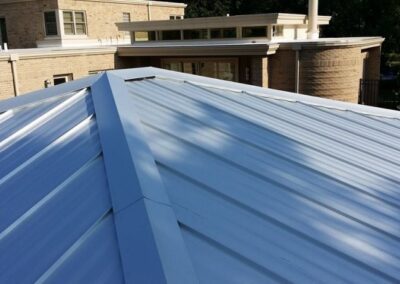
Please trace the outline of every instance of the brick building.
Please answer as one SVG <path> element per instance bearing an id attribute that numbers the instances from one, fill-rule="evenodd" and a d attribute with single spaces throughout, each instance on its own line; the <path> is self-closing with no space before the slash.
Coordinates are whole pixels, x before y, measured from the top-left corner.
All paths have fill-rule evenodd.
<path id="1" fill-rule="evenodd" d="M 328 25 L 331 17 L 317 16 L 315 22 L 317 34 L 311 34 L 310 15 L 278 14 L 242 15 L 238 16 L 185 19 L 178 21 L 161 21 L 122 23 L 117 24 L 121 30 L 132 32 L 132 45 L 118 48 L 118 56 L 126 58 L 125 62 L 132 67 L 152 66 L 189 73 L 293 92 L 357 103 L 359 98 L 360 79 L 378 80 L 380 76 L 380 48 L 384 39 L 380 37 L 342 38 L 319 38 L 319 31 L 323 25 Z"/>
<path id="2" fill-rule="evenodd" d="M 89 45 L 111 45 L 131 42 L 128 33 L 119 31 L 115 25 L 116 22 L 133 21 L 163 20 L 178 16 L 183 18 L 185 5 L 180 3 L 161 2 L 155 1 L 107 0 L 29 0 L 24 1 L 16 0 L 0 0 L 0 18 L 4 30 L 1 37 L 0 42 L 7 41 L 9 48 L 60 47 L 67 47 Z"/>
<path id="3" fill-rule="evenodd" d="M 11 48 L 40 47 L 27 49 L 11 49 L 0 53 L 0 98 L 6 98 L 110 69 L 151 66 L 271 88 L 357 103 L 359 99 L 360 80 L 378 80 L 380 75 L 380 48 L 384 39 L 380 37 L 348 38 L 319 38 L 319 30 L 330 23 L 330 16 L 318 16 L 316 1 L 310 1 L 310 11 L 308 15 L 286 14 L 269 14 L 183 19 L 185 4 L 151 1 L 99 0 L 53 0 L 24 2 L 7 0 L 0 0 L 0 20 L 4 18 L 6 33 L 2 33 Z M 31 21 L 18 21 L 18 11 L 24 10 L 22 4 L 30 7 Z M 30 19 L 26 14 L 23 18 Z"/>

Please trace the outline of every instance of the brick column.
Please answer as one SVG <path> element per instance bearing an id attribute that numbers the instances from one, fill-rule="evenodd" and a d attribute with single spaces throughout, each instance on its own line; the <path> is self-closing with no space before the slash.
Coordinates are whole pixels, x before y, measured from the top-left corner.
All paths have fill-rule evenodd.
<path id="1" fill-rule="evenodd" d="M 263 87 L 267 87 L 269 86 L 268 81 L 268 58 L 266 57 L 252 57 L 251 60 L 251 84 L 257 86 Z"/>

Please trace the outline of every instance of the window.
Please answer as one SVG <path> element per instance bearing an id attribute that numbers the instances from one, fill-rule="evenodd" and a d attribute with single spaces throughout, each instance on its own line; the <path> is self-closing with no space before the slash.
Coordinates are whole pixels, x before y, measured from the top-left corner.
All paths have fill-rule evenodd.
<path id="1" fill-rule="evenodd" d="M 73 78 L 72 74 L 64 74 L 60 75 L 54 75 L 53 78 L 53 84 L 56 85 L 57 85 L 68 82 L 73 80 Z"/>
<path id="2" fill-rule="evenodd" d="M 180 40 L 181 38 L 181 31 L 179 30 L 172 30 L 170 31 L 161 31 L 162 40 Z"/>
<path id="3" fill-rule="evenodd" d="M 124 12 L 123 15 L 122 21 L 125 22 L 130 22 L 131 21 L 130 14 L 131 13 L 128 13 Z"/>
<path id="4" fill-rule="evenodd" d="M 170 15 L 170 20 L 178 20 L 183 19 L 183 16 L 181 15 Z"/>
<path id="5" fill-rule="evenodd" d="M 156 40 L 156 32 L 154 31 L 150 31 L 148 32 L 134 32 L 134 41 L 152 41 Z"/>
<path id="6" fill-rule="evenodd" d="M 54 11 L 48 11 L 44 13 L 45 30 L 46 36 L 54 36 L 58 35 L 57 22 L 56 12 Z"/>
<path id="7" fill-rule="evenodd" d="M 122 22 L 128 23 L 126 22 L 131 22 L 130 13 L 126 12 L 124 12 L 122 16 Z M 128 31 L 124 32 L 125 37 L 126 36 L 128 36 L 131 34 L 129 33 L 131 32 Z"/>
<path id="8" fill-rule="evenodd" d="M 246 27 L 242 28 L 242 37 L 267 37 L 267 31 L 266 27 Z"/>
<path id="9" fill-rule="evenodd" d="M 184 38 L 185 40 L 196 39 L 207 39 L 207 31 L 206 29 L 202 29 L 200 30 L 184 30 L 183 32 Z"/>
<path id="10" fill-rule="evenodd" d="M 85 13 L 82 11 L 63 11 L 64 29 L 64 33 L 67 35 L 85 35 L 86 33 L 86 20 Z"/>
<path id="11" fill-rule="evenodd" d="M 162 68 L 175 71 L 198 75 L 214 78 L 232 81 L 238 81 L 238 60 L 231 58 L 214 58 L 212 59 L 167 59 L 163 60 L 162 64 Z"/>
<path id="12" fill-rule="evenodd" d="M 273 36 L 275 37 L 279 37 L 283 36 L 283 26 L 281 25 L 277 25 L 279 26 L 273 26 Z"/>
<path id="13" fill-rule="evenodd" d="M 218 29 L 210 29 L 210 35 L 211 39 L 231 38 L 236 38 L 236 28 L 220 28 Z"/>

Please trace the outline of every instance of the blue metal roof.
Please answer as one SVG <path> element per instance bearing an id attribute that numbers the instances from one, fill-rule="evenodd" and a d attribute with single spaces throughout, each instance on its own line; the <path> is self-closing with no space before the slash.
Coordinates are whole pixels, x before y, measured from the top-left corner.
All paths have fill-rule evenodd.
<path id="1" fill-rule="evenodd" d="M 54 87 L 0 103 L 0 261 L 0 283 L 36 282 L 159 283 L 256 283 L 279 282 L 373 283 L 400 282 L 400 112 L 338 102 L 151 68 L 113 71 Z"/>

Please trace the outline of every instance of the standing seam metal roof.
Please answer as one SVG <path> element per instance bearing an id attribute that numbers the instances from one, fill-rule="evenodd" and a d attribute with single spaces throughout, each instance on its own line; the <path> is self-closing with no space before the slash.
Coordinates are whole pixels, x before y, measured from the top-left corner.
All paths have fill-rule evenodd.
<path id="1" fill-rule="evenodd" d="M 0 282 L 12 283 L 31 282 L 162 283 L 255 283 L 278 282 L 375 283 L 400 281 L 400 134 L 400 116 L 398 112 L 326 100 L 151 68 L 111 71 L 0 103 L 0 193 Z"/>

